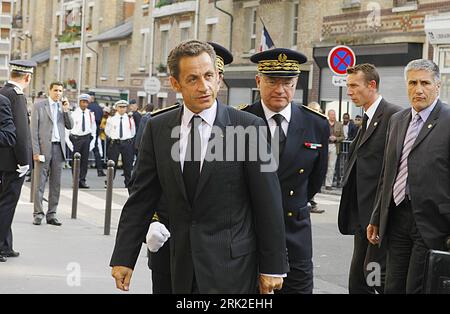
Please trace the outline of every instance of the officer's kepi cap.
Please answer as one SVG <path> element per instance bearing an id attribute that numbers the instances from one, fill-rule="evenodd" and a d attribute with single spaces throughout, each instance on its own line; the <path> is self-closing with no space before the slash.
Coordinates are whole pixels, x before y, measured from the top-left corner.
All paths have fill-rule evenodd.
<path id="1" fill-rule="evenodd" d="M 33 74 L 34 72 L 34 68 L 37 67 L 37 63 L 35 61 L 27 60 L 13 60 L 9 62 L 10 66 L 10 71 L 25 73 Z"/>
<path id="2" fill-rule="evenodd" d="M 120 107 L 127 107 L 129 105 L 128 101 L 124 100 L 119 100 L 121 101 L 117 101 L 115 104 L 115 108 Z"/>
<path id="3" fill-rule="evenodd" d="M 218 69 L 220 73 L 224 73 L 224 66 L 232 63 L 233 61 L 233 56 L 229 50 L 218 44 L 213 42 L 208 42 L 214 49 L 216 53 L 217 58 L 216 59 L 216 64 Z"/>
<path id="4" fill-rule="evenodd" d="M 252 56 L 250 59 L 252 62 L 258 64 L 258 72 L 265 75 L 269 76 L 282 77 L 296 77 L 301 73 L 300 69 L 300 65 L 306 62 L 307 60 L 306 56 L 299 52 L 290 49 L 280 48 L 273 49 L 258 53 Z"/>
<path id="5" fill-rule="evenodd" d="M 90 102 L 90 95 L 88 94 L 81 94 L 78 98 L 79 103 L 81 101 L 85 101 Z"/>

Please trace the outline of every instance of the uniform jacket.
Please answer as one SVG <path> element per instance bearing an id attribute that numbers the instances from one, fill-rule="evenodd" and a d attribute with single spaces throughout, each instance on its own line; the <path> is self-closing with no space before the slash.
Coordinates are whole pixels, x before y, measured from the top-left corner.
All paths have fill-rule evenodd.
<path id="1" fill-rule="evenodd" d="M 11 103 L 7 98 L 0 94 L 0 147 L 13 147 L 16 142 L 16 134 L 13 117 L 11 109 Z"/>
<path id="2" fill-rule="evenodd" d="M 305 108 L 292 104 L 292 113 L 287 135 L 287 140 L 280 162 L 278 173 L 282 194 L 289 262 L 312 258 L 312 247 L 310 209 L 307 205 L 309 199 L 313 197 L 320 189 L 326 175 L 327 168 L 329 128 L 327 120 Z M 261 102 L 257 102 L 244 110 L 264 119 L 268 125 Z M 315 146 L 309 144 L 320 144 Z"/>
<path id="3" fill-rule="evenodd" d="M 182 107 L 150 119 L 144 133 L 130 197 L 123 209 L 119 225 L 114 252 L 111 261 L 111 266 L 125 266 L 133 268 L 135 264 L 152 217 L 162 194 L 167 195 L 167 210 L 169 218 L 172 284 L 174 293 L 191 293 L 194 274 L 200 293 L 256 293 L 258 272 L 266 274 L 285 274 L 288 270 L 281 196 L 279 184 L 275 172 L 260 172 L 261 161 L 204 161 L 195 197 L 192 206 L 188 200 L 183 180 L 180 163 L 171 157 L 171 150 L 175 147 L 176 152 L 180 137 L 171 137 L 173 129 L 181 125 Z M 225 126 L 243 126 L 262 125 L 263 121 L 256 117 L 219 104 L 217 108 L 217 116 L 214 125 L 222 129 L 226 140 Z M 246 151 L 250 149 L 248 140 L 246 143 Z"/>
<path id="4" fill-rule="evenodd" d="M 32 157 L 31 146 L 29 121 L 26 98 L 21 90 L 13 84 L 7 83 L 0 91 L 0 95 L 2 95 L 9 99 L 16 129 L 16 145 L 11 148 L 0 148 L 0 171 L 15 171 L 18 165 L 24 166 L 25 165 L 31 165 L 31 155 Z"/>
<path id="5" fill-rule="evenodd" d="M 377 186 L 381 172 L 388 124 L 390 119 L 393 114 L 401 110 L 401 107 L 389 103 L 383 97 L 362 139 L 360 131 L 350 146 L 349 153 L 349 158 L 345 166 L 343 181 L 343 187 L 338 218 L 338 224 L 340 232 L 346 235 L 355 234 L 355 230 L 359 225 L 364 231 L 369 223 L 373 209 Z"/>
<path id="6" fill-rule="evenodd" d="M 431 249 L 444 250 L 445 239 L 450 235 L 450 107 L 439 100 L 418 135 L 408 157 L 408 182 L 414 219 L 425 244 Z M 390 208 L 392 200 L 393 189 L 401 156 L 404 141 L 411 118 L 411 109 L 409 108 L 393 115 L 390 121 L 385 151 L 383 172 L 377 192 L 376 204 L 371 219 L 371 224 L 379 226 L 379 232 L 380 240 L 383 241 L 389 221 L 389 211 L 396 208 Z"/>
<path id="7" fill-rule="evenodd" d="M 44 155 L 48 161 L 52 151 L 52 135 L 54 122 L 52 113 L 48 99 L 42 101 L 37 103 L 33 106 L 31 117 L 31 134 L 33 151 L 33 155 Z M 64 113 L 61 109 L 58 112 L 58 119 L 56 122 L 58 127 L 60 138 L 60 143 L 64 158 L 66 157 L 65 128 L 69 130 L 73 129 L 74 122 L 71 116 L 71 112 Z"/>

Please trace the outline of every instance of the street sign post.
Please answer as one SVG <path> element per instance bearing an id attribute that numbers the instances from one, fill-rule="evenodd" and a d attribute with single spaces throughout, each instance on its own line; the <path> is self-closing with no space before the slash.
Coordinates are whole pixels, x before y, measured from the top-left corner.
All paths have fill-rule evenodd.
<path id="1" fill-rule="evenodd" d="M 356 55 L 350 47 L 340 45 L 333 48 L 330 52 L 328 56 L 328 64 L 331 71 L 338 76 L 333 76 L 332 81 L 333 85 L 339 87 L 339 121 L 341 121 L 342 113 L 342 99 L 343 89 L 346 85 L 346 77 L 343 76 L 347 74 L 347 68 L 352 67 L 356 64 Z"/>
<path id="2" fill-rule="evenodd" d="M 144 84 L 144 91 L 151 95 L 155 95 L 160 92 L 161 88 L 161 83 L 159 79 L 155 77 L 148 77 L 150 78 L 146 78 Z"/>

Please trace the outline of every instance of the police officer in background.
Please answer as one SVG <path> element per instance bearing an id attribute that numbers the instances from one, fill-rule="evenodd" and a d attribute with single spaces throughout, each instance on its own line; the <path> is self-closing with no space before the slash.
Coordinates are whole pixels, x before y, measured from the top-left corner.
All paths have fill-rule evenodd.
<path id="1" fill-rule="evenodd" d="M 120 154 L 122 157 L 125 180 L 125 187 L 128 188 L 130 182 L 134 159 L 134 138 L 136 134 L 136 126 L 133 117 L 126 114 L 129 103 L 123 99 L 115 103 L 116 114 L 112 117 L 108 118 L 105 130 L 106 135 L 110 138 L 110 142 L 108 152 L 108 158 L 114 161 L 117 169 L 117 163 Z"/>
<path id="2" fill-rule="evenodd" d="M 155 253 L 150 253 L 148 263 L 149 268 L 152 270 L 152 282 L 153 294 L 171 294 L 172 292 L 170 264 L 170 247 L 167 241 L 170 236 L 170 232 L 164 227 L 168 225 L 168 219 L 167 214 L 164 209 L 164 199 L 162 199 L 158 210 L 152 220 L 147 237 L 147 245 L 150 251 Z M 214 49 L 216 53 L 216 63 L 219 73 L 220 78 L 218 87 L 219 89 L 224 77 L 225 65 L 231 64 L 233 61 L 233 56 L 227 49 L 216 43 L 208 42 Z M 179 108 L 180 104 L 178 104 L 171 107 L 163 109 L 153 113 L 153 117 L 168 111 Z"/>
<path id="3" fill-rule="evenodd" d="M 70 132 L 69 140 L 73 145 L 73 153 L 77 152 L 81 154 L 80 167 L 79 188 L 84 189 L 90 189 L 86 182 L 86 178 L 88 170 L 89 152 L 95 147 L 95 143 L 97 139 L 97 127 L 95 115 L 88 107 L 90 99 L 90 95 L 86 94 L 83 94 L 78 97 L 79 103 L 79 108 L 75 109 L 72 115 L 74 126 Z"/>
<path id="4" fill-rule="evenodd" d="M 256 82 L 261 94 L 261 100 L 250 106 L 242 109 L 264 119 L 272 136 L 272 141 L 279 141 L 279 148 L 278 152 L 274 149 L 275 159 L 279 160 L 278 177 L 280 181 L 285 219 L 287 245 L 290 270 L 280 293 L 299 294 L 312 294 L 313 288 L 312 239 L 309 200 L 319 191 L 327 170 L 329 128 L 326 118 L 321 114 L 304 106 L 299 107 L 293 101 L 300 72 L 300 65 L 308 60 L 303 54 L 289 49 L 277 48 L 256 54 L 251 57 L 251 61 L 257 64 L 258 72 Z"/>
<path id="5" fill-rule="evenodd" d="M 0 95 L 4 96 L 9 99 L 16 129 L 16 146 L 8 148 L 0 148 L 1 161 L 0 168 L 0 262 L 5 262 L 8 257 L 18 257 L 20 253 L 13 251 L 11 227 L 16 207 L 19 200 L 22 187 L 25 179 L 25 175 L 30 168 L 32 152 L 31 149 L 31 139 L 27 106 L 27 101 L 23 90 L 28 87 L 31 81 L 34 69 L 38 65 L 32 61 L 16 60 L 10 62 L 10 79 L 6 85 L 0 90 Z"/>
<path id="6" fill-rule="evenodd" d="M 9 99 L 1 95 L 0 96 L 0 147 L 10 147 L 14 146 L 16 142 L 16 138 L 14 122 L 11 110 L 11 105 Z"/>

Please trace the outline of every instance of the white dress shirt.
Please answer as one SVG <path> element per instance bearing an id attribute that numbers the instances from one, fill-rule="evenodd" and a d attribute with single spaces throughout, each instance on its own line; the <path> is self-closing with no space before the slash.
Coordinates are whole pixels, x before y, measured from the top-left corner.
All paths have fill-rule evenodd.
<path id="1" fill-rule="evenodd" d="M 267 107 L 261 99 L 261 101 L 262 105 L 266 119 L 268 123 L 269 127 L 272 137 L 275 135 L 275 130 L 277 126 L 276 120 L 272 118 L 277 114 L 281 114 L 284 118 L 281 124 L 281 126 L 286 136 L 287 137 L 289 125 L 291 118 L 292 112 L 291 108 L 292 104 L 291 103 L 285 108 L 280 112 L 274 112 Z"/>
<path id="2" fill-rule="evenodd" d="M 83 111 L 79 108 L 77 108 L 72 114 L 73 122 L 74 120 L 74 125 L 71 131 L 71 134 L 77 136 L 84 136 L 90 134 L 94 137 L 96 136 L 96 126 L 95 117 L 94 113 L 87 109 L 84 111 L 85 125 L 85 130 L 83 133 L 82 127 L 83 115 Z"/>
<path id="3" fill-rule="evenodd" d="M 382 98 L 381 94 L 377 99 L 369 108 L 365 113 L 368 116 L 367 127 L 368 128 L 378 107 L 382 99 Z"/>
<path id="4" fill-rule="evenodd" d="M 23 92 L 23 87 L 17 83 L 11 80 L 9 80 L 8 83 L 17 87 L 22 94 Z"/>
<path id="5" fill-rule="evenodd" d="M 205 110 L 198 114 L 203 120 L 198 127 L 201 139 L 201 160 L 200 169 L 202 169 L 203 163 L 207 152 L 209 140 L 211 136 L 213 126 L 216 118 L 217 112 L 217 101 L 215 101 L 211 108 Z M 191 125 L 190 123 L 192 119 L 196 114 L 189 110 L 186 105 L 184 105 L 182 118 L 181 122 L 180 139 L 180 159 L 181 169 L 183 172 L 184 166 L 184 161 L 186 153 L 190 131 L 191 131 Z"/>
<path id="6" fill-rule="evenodd" d="M 59 133 L 58 124 L 58 112 L 61 112 L 61 107 L 58 101 L 55 102 L 54 100 L 49 97 L 48 96 L 48 101 L 50 106 L 50 110 L 52 115 L 53 123 L 52 137 L 52 141 L 53 143 L 62 141 Z"/>
<path id="7" fill-rule="evenodd" d="M 136 129 L 134 119 L 126 114 L 121 116 L 117 113 L 112 117 L 108 118 L 105 129 L 105 134 L 109 137 L 114 140 L 126 140 L 134 138 L 136 134 Z M 123 133 L 123 137 L 120 139 L 120 122 L 122 116 Z"/>

